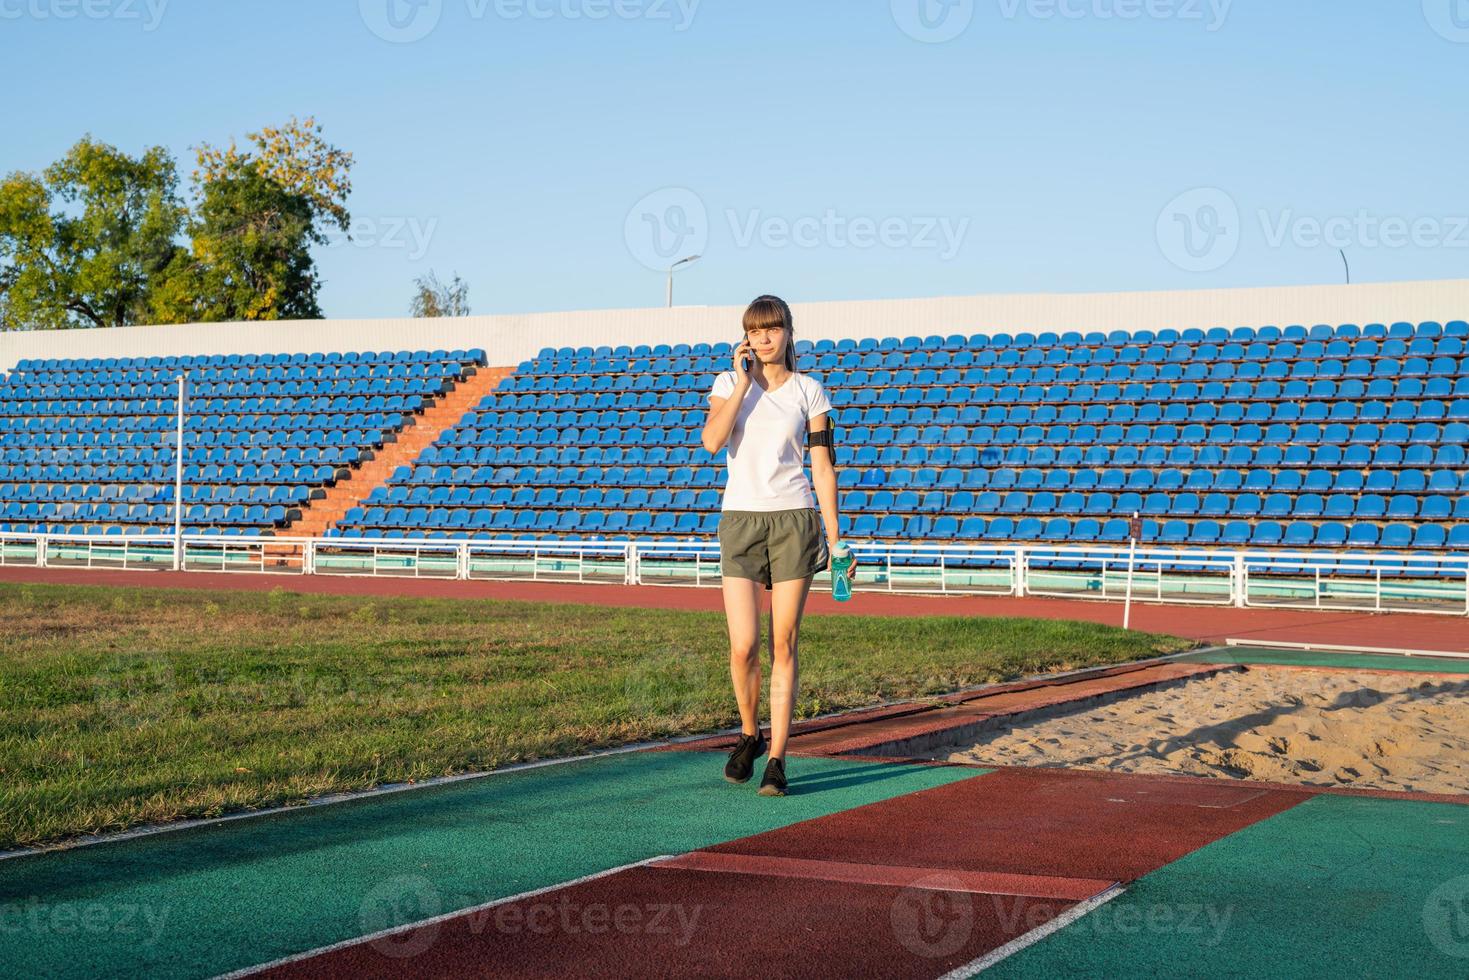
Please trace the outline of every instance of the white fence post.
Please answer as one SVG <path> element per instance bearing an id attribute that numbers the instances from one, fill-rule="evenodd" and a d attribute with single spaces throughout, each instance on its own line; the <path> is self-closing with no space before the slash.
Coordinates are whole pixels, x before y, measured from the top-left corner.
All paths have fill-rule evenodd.
<path id="1" fill-rule="evenodd" d="M 1130 536 L 1128 558 L 1125 594 L 1123 630 L 1130 629 L 1130 614 L 1132 599 L 1136 553 L 1136 537 Z"/>

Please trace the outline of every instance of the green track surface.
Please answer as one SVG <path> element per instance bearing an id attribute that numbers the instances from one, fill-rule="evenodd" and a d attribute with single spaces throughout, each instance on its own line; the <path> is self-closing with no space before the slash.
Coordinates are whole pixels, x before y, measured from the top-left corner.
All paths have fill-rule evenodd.
<path id="1" fill-rule="evenodd" d="M 985 977 L 1031 978 L 1063 976 L 1255 978 L 1324 977 L 1469 977 L 1469 808 L 1448 804 L 1322 795 L 1213 843 L 1138 880 L 1125 893 L 986 972 Z"/>
<path id="2" fill-rule="evenodd" d="M 1469 658 L 1438 658 L 1381 654 L 1365 654 L 1244 647 L 1205 651 L 1174 658 L 1179 661 L 1218 664 L 1243 664 L 1315 666 L 1339 668 L 1383 669 L 1424 672 L 1469 673 Z"/>
<path id="3" fill-rule="evenodd" d="M 629 753 L 517 771 L 458 783 L 0 862 L 0 976 L 203 976 L 233 970 L 655 856 L 683 852 L 981 774 L 985 770 L 801 758 L 792 762 L 788 797 L 760 797 L 753 782 L 731 785 L 722 779 L 723 753 L 670 751 Z"/>

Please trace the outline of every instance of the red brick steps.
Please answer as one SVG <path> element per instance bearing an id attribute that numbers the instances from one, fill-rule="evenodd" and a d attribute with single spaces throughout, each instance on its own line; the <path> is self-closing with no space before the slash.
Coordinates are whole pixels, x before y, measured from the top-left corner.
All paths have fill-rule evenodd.
<path id="1" fill-rule="evenodd" d="M 302 507 L 300 519 L 278 532 L 282 536 L 316 537 L 333 527 L 350 509 L 361 505 L 374 489 L 386 483 L 398 466 L 412 465 L 424 448 L 434 443 L 445 430 L 453 427 L 507 376 L 515 370 L 511 367 L 478 368 L 444 395 L 434 400 L 399 433 L 396 442 L 385 443 L 375 456 L 352 469 L 348 476 L 327 489 L 325 498 L 311 501 Z"/>

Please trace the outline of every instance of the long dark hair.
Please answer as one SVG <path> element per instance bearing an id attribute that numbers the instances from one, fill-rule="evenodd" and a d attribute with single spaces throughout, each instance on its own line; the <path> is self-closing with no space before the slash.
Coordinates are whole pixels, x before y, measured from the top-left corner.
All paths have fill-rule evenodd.
<path id="1" fill-rule="evenodd" d="M 796 360 L 793 317 L 790 307 L 782 298 L 767 294 L 758 297 L 750 303 L 743 315 L 743 328 L 746 333 L 754 329 L 783 328 L 787 334 L 784 356 L 784 364 L 793 374 L 796 370 Z"/>

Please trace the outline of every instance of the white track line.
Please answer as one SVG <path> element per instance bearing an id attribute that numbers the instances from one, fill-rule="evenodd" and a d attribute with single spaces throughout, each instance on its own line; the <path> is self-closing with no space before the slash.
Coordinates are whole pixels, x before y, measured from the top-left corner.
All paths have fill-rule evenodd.
<path id="1" fill-rule="evenodd" d="M 1126 891 L 1124 887 L 1118 884 L 1095 896 L 1073 906 L 1049 921 L 1005 944 L 941 976 L 938 980 L 963 980 L 991 967 L 1056 932 Z"/>
<path id="2" fill-rule="evenodd" d="M 370 934 L 320 947 L 216 976 L 213 980 L 233 980 L 364 943 L 368 943 L 400 933 L 415 931 L 425 927 L 552 891 L 576 885 L 673 857 L 673 855 L 659 855 L 649 858 L 535 889 L 383 930 Z"/>
<path id="3" fill-rule="evenodd" d="M 1265 649 L 1276 648 L 1311 651 L 1397 655 L 1408 657 L 1427 657 L 1453 659 L 1469 659 L 1469 653 L 1405 648 L 1386 648 L 1283 641 L 1259 641 L 1236 638 L 1228 638 L 1224 641 L 1228 647 L 1251 647 Z"/>

